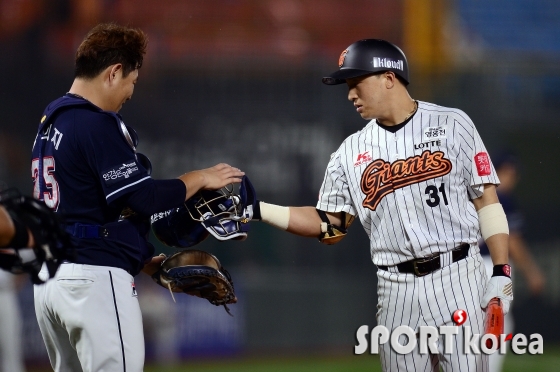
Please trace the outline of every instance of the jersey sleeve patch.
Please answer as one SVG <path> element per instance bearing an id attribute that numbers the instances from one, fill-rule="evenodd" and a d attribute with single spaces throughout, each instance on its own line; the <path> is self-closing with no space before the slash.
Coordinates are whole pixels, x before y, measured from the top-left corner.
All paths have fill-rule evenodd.
<path id="1" fill-rule="evenodd" d="M 140 170 L 137 163 L 135 159 L 132 159 L 128 161 L 110 168 L 103 171 L 103 179 L 106 186 L 110 186 L 117 183 L 121 181 L 140 174 Z"/>
<path id="2" fill-rule="evenodd" d="M 474 157 L 474 159 L 478 175 L 479 176 L 487 176 L 491 174 L 491 167 L 489 158 L 487 153 L 485 152 L 478 152 Z"/>

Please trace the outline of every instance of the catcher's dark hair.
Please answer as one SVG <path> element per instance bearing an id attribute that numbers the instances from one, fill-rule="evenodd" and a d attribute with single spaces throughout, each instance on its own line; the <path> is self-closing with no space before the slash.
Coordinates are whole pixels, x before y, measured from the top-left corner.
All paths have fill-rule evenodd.
<path id="1" fill-rule="evenodd" d="M 141 67 L 147 47 L 148 41 L 147 35 L 141 29 L 123 26 L 112 23 L 101 23 L 91 29 L 79 46 L 76 53 L 74 78 L 93 79 L 109 66 L 119 63 L 123 64 L 123 76 L 125 77 L 134 70 Z"/>

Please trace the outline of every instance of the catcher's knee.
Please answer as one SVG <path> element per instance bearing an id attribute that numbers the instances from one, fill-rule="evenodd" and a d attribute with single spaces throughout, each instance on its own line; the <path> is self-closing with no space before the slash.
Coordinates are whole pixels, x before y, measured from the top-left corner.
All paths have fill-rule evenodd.
<path id="1" fill-rule="evenodd" d="M 348 214 L 344 212 L 341 212 L 341 225 L 343 226 L 338 226 L 331 223 L 328 217 L 324 211 L 316 209 L 322 221 L 321 224 L 321 233 L 318 238 L 320 242 L 326 244 L 331 245 L 337 243 L 344 238 L 347 234 L 347 229 L 354 220 L 354 216 Z"/>

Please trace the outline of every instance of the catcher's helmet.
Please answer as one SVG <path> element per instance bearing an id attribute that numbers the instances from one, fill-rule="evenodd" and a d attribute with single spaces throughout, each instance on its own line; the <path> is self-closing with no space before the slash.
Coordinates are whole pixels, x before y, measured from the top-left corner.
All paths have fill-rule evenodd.
<path id="1" fill-rule="evenodd" d="M 192 219 L 201 222 L 204 227 L 218 240 L 246 240 L 249 227 L 248 221 L 244 220 L 241 216 L 243 212 L 243 208 L 240 197 L 227 190 L 222 189 L 218 191 L 204 190 L 200 191 L 185 203 L 187 209 Z"/>
<path id="2" fill-rule="evenodd" d="M 48 271 L 48 278 L 52 278 L 64 260 L 72 260 L 74 256 L 74 249 L 71 243 L 69 234 L 62 227 L 62 222 L 57 214 L 46 206 L 44 202 L 21 194 L 16 188 L 0 191 L 0 204 L 4 206 L 12 219 L 24 225 L 32 233 L 35 243 L 34 247 L 0 248 L 0 268 L 18 274 L 26 272 L 30 274 L 31 280 L 34 284 L 43 284 L 47 277 L 38 277 L 44 263 Z"/>
<path id="3" fill-rule="evenodd" d="M 406 57 L 401 49 L 395 45 L 387 41 L 379 39 L 363 39 L 352 44 L 341 53 L 339 60 L 339 70 L 335 71 L 329 76 L 323 78 L 322 83 L 329 85 L 333 85 L 345 83 L 345 79 L 353 78 L 368 74 L 387 71 L 391 71 L 401 78 L 407 86 L 409 82 L 409 71 Z"/>
<path id="4" fill-rule="evenodd" d="M 152 230 L 157 239 L 167 246 L 182 248 L 191 247 L 205 240 L 210 234 L 219 240 L 245 240 L 249 229 L 248 221 L 242 217 L 243 207 L 240 197 L 226 190 L 213 191 L 209 190 L 201 190 L 190 198 L 180 207 L 164 212 L 155 214 L 151 216 Z"/>

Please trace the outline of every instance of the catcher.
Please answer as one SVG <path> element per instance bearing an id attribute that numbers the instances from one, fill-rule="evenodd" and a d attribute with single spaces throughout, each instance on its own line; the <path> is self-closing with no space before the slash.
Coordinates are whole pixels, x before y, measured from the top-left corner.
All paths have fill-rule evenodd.
<path id="1" fill-rule="evenodd" d="M 9 189 L 0 192 L 0 268 L 15 274 L 29 273 L 33 284 L 41 284 L 45 282 L 38 275 L 44 262 L 46 265 L 49 277 L 53 277 L 63 260 L 72 257 L 71 245 L 67 234 L 60 226 L 60 222 L 56 214 L 49 209 L 44 203 L 33 198 L 21 195 L 17 189 Z"/>

